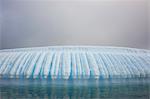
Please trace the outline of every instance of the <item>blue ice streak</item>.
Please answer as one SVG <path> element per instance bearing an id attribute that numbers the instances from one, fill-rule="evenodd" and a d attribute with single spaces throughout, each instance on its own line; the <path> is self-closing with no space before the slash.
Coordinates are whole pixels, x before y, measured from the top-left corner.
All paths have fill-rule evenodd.
<path id="1" fill-rule="evenodd" d="M 130 48 L 117 47 L 99 46 L 50 46 L 48 47 L 27 48 L 11 49 L 1 50 L 0 53 L 0 77 L 3 78 L 27 78 L 36 79 L 40 78 L 45 79 L 94 79 L 121 78 L 150 77 L 150 52 L 149 50 Z"/>

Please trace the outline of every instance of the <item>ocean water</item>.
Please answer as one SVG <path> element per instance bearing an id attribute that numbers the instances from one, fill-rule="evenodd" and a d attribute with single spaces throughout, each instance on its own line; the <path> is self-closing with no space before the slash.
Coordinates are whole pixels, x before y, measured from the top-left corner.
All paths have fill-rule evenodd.
<path id="1" fill-rule="evenodd" d="M 146 78 L 136 78 L 134 79 L 116 79 L 96 80 L 39 80 L 41 79 L 36 80 L 24 79 L 26 80 L 12 79 L 1 79 L 0 82 L 0 99 L 150 99 L 150 79 Z"/>

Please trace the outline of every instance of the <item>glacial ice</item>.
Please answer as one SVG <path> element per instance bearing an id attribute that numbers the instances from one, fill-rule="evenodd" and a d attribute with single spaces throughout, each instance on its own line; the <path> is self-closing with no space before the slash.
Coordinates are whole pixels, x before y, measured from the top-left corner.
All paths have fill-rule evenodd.
<path id="1" fill-rule="evenodd" d="M 26 48 L 0 50 L 0 77 L 3 78 L 17 78 L 46 79 L 89 79 L 118 78 L 124 78 L 145 77 L 150 77 L 150 52 L 149 50 L 130 48 L 117 47 L 97 46 L 50 46 L 48 47 Z"/>

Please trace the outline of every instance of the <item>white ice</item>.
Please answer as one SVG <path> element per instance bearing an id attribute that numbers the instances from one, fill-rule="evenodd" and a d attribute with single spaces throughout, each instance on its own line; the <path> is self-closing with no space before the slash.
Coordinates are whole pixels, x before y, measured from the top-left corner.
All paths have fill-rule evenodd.
<path id="1" fill-rule="evenodd" d="M 150 77 L 150 52 L 149 50 L 139 49 L 128 48 L 114 47 L 108 47 L 88 46 L 50 46 L 52 47 L 30 48 L 15 49 L 5 50 L 1 50 L 0 53 L 0 77 L 3 78 L 31 78 L 36 79 L 40 78 L 47 79 L 95 79 L 112 78 L 110 79 L 117 78 L 124 78 L 145 77 Z"/>

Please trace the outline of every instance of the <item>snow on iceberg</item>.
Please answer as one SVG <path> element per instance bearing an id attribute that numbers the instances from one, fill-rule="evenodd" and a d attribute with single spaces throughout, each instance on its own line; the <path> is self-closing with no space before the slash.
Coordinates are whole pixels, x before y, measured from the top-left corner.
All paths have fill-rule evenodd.
<path id="1" fill-rule="evenodd" d="M 47 79 L 91 79 L 112 78 L 124 78 L 145 77 L 150 77 L 150 51 L 148 50 L 131 48 L 115 47 L 90 46 L 53 46 L 49 47 L 27 48 L 1 50 L 0 53 L 0 77 L 3 78 L 31 78 L 36 79 L 40 78 Z"/>

